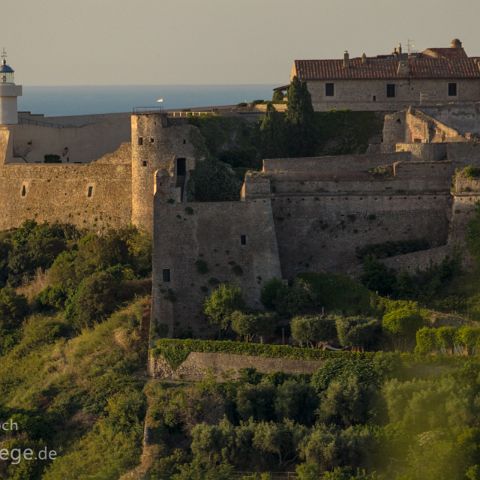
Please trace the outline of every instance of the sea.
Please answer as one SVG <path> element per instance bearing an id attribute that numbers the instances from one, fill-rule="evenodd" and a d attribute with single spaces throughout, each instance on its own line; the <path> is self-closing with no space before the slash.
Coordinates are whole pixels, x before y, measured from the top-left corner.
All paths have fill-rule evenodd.
<path id="1" fill-rule="evenodd" d="M 193 107 L 207 107 L 221 105 L 234 105 L 255 100 L 271 99 L 273 88 L 277 85 L 256 84 L 258 85 L 160 85 L 136 86 L 23 86 L 23 96 L 19 98 L 19 111 L 29 111 L 35 114 L 43 114 L 47 116 L 57 116 L 129 112 L 138 107 L 153 107 L 161 105 L 164 109 L 177 109 Z"/>

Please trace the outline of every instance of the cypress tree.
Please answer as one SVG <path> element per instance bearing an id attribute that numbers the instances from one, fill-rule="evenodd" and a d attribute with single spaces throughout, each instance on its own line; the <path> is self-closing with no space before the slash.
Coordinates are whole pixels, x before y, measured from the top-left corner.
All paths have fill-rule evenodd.
<path id="1" fill-rule="evenodd" d="M 266 113 L 260 127 L 261 152 L 263 158 L 276 158 L 288 156 L 288 151 L 286 147 L 286 129 L 284 115 L 276 111 L 272 104 L 268 102 Z"/>
<path id="2" fill-rule="evenodd" d="M 301 81 L 295 76 L 292 80 L 288 90 L 288 108 L 286 118 L 288 127 L 289 147 L 289 152 L 291 156 L 309 156 L 314 154 L 316 145 L 315 122 L 315 117 L 310 94 L 308 90 L 306 82 Z"/>

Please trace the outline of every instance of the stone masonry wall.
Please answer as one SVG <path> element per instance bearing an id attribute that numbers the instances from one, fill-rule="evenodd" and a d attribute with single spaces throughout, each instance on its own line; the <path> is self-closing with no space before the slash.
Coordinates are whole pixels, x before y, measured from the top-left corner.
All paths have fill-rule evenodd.
<path id="1" fill-rule="evenodd" d="M 149 362 L 149 371 L 151 376 L 158 379 L 176 381 L 199 381 L 208 375 L 213 375 L 217 381 L 238 379 L 242 369 L 253 368 L 262 373 L 267 373 L 283 372 L 289 374 L 312 374 L 323 365 L 324 360 L 304 360 L 277 358 L 269 358 L 256 356 L 232 354 L 192 352 L 178 368 L 174 370 L 164 358 L 150 355 Z"/>
<path id="2" fill-rule="evenodd" d="M 129 144 L 124 144 L 117 151 L 89 164 L 79 165 L 53 164 L 8 164 L 0 166 L 0 203 L 2 207 L 2 214 L 0 218 L 0 231 L 16 227 L 28 219 L 33 219 L 39 222 L 68 222 L 83 228 L 88 228 L 100 231 L 107 228 L 117 228 L 131 224 L 131 153 Z"/>
<path id="3" fill-rule="evenodd" d="M 19 124 L 10 127 L 13 137 L 13 156 L 7 161 L 19 163 L 43 163 L 45 155 L 51 154 L 58 155 L 64 163 L 82 163 L 91 162 L 118 149 L 121 144 L 130 141 L 130 123 L 128 118 L 113 115 L 100 117 L 95 122 L 80 126 L 57 126 L 46 123 L 38 122 L 38 124 Z"/>
<path id="4" fill-rule="evenodd" d="M 423 80 L 394 79 L 390 80 L 340 80 L 332 81 L 335 85 L 335 94 L 332 98 L 325 96 L 325 81 L 306 81 L 312 98 L 313 107 L 317 111 L 342 110 L 347 109 L 357 111 L 397 111 L 410 106 L 433 106 L 439 103 L 451 102 L 453 98 L 448 96 L 448 79 L 442 80 Z M 480 100 L 480 82 L 476 80 L 451 80 L 458 84 L 458 94 L 454 102 L 474 102 Z M 396 96 L 392 98 L 386 98 L 386 84 L 396 84 Z"/>
<path id="5" fill-rule="evenodd" d="M 296 197 L 281 196 L 272 198 L 272 204 L 280 258 L 284 277 L 289 278 L 306 271 L 338 271 L 348 273 L 355 270 L 358 263 L 356 256 L 356 249 L 370 244 L 413 239 L 427 239 L 433 247 L 447 243 L 448 233 L 448 217 L 450 209 L 450 194 L 445 192 L 436 194 L 398 195 L 331 195 Z"/>
<path id="6" fill-rule="evenodd" d="M 196 151 L 191 139 L 196 132 L 196 128 L 184 122 L 174 122 L 164 115 L 157 113 L 131 115 L 132 155 L 132 223 L 152 232 L 153 210 L 153 201 L 155 185 L 155 171 L 164 170 L 177 179 L 178 161 L 185 161 L 185 176 L 178 179 L 178 186 L 180 190 L 180 198 L 185 192 L 185 188 L 188 181 L 189 172 L 194 169 L 196 160 Z"/>
<path id="7" fill-rule="evenodd" d="M 281 278 L 281 273 L 270 199 L 240 202 L 194 203 L 173 203 L 157 194 L 155 204 L 153 271 L 153 320 L 163 334 L 177 335 L 191 328 L 199 335 L 208 333 L 208 325 L 201 313 L 203 300 L 219 282 L 230 282 L 240 286 L 250 307 L 260 308 L 260 291 L 264 282 L 274 277 Z"/>

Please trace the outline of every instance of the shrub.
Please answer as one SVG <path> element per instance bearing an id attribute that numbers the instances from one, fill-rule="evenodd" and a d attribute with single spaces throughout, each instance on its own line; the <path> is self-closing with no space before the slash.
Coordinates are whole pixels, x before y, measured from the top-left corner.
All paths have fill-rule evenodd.
<path id="1" fill-rule="evenodd" d="M 220 284 L 204 302 L 204 313 L 210 320 L 214 324 L 218 325 L 221 329 L 226 330 L 230 325 L 231 319 L 230 317 L 233 312 L 237 310 L 244 310 L 245 304 L 240 287 L 228 284 Z"/>
<path id="2" fill-rule="evenodd" d="M 86 327 L 90 327 L 106 318 L 117 308 L 119 299 L 119 290 L 121 282 L 117 276 L 107 272 L 97 272 L 86 278 L 81 282 L 75 294 L 68 299 L 65 315 L 67 319 L 73 326 L 79 330 Z"/>
<path id="3" fill-rule="evenodd" d="M 416 331 L 416 352 L 423 354 L 427 354 L 432 353 L 436 351 L 438 347 L 436 329 L 425 327 L 423 327 Z"/>
<path id="4" fill-rule="evenodd" d="M 360 317 L 337 317 L 336 322 L 336 326 L 338 338 L 342 346 L 359 346 L 369 350 L 378 349 L 382 340 L 382 330 L 380 322 L 376 319 Z"/>
<path id="5" fill-rule="evenodd" d="M 273 333 L 275 328 L 275 316 L 271 314 L 259 312 L 247 313 L 236 310 L 230 316 L 231 324 L 233 331 L 244 338 L 247 342 L 252 341 L 255 337 L 260 336 L 269 335 Z"/>
<path id="6" fill-rule="evenodd" d="M 272 310 L 276 308 L 276 305 L 279 299 L 284 295 L 288 288 L 280 279 L 274 278 L 267 281 L 263 286 L 261 290 L 261 301 L 264 306 L 268 309 Z"/>
<path id="7" fill-rule="evenodd" d="M 344 315 L 368 315 L 372 313 L 372 295 L 370 291 L 361 284 L 346 276 L 337 274 L 325 273 L 305 273 L 298 276 L 298 279 L 303 282 L 304 289 L 308 292 L 312 300 L 312 304 L 316 309 L 323 308 L 330 313 L 338 313 Z"/>
<path id="8" fill-rule="evenodd" d="M 195 170 L 192 172 L 187 186 L 188 196 L 189 199 L 201 202 L 226 201 L 238 200 L 240 194 L 241 182 L 230 166 L 222 162 L 213 159 L 209 159 L 197 163 Z"/>
<path id="9" fill-rule="evenodd" d="M 334 318 L 319 316 L 297 316 L 291 320 L 291 328 L 292 336 L 300 345 L 304 345 L 304 344 L 312 346 L 317 343 L 335 341 L 337 336 Z"/>
<path id="10" fill-rule="evenodd" d="M 403 307 L 387 313 L 383 316 L 382 324 L 385 331 L 387 331 L 391 336 L 396 346 L 403 348 L 409 348 L 412 346 L 415 339 L 416 332 L 424 325 L 424 320 L 419 311 L 408 307 Z"/>
<path id="11" fill-rule="evenodd" d="M 6 287 L 0 290 L 0 329 L 9 331 L 16 328 L 21 321 L 25 318 L 29 310 L 26 298 L 22 295 L 18 295 L 15 290 L 9 287 Z"/>
<path id="12" fill-rule="evenodd" d="M 363 271 L 360 280 L 369 290 L 376 292 L 381 295 L 391 295 L 395 290 L 397 281 L 395 271 L 389 268 L 379 261 L 373 256 L 366 256 L 362 264 Z"/>

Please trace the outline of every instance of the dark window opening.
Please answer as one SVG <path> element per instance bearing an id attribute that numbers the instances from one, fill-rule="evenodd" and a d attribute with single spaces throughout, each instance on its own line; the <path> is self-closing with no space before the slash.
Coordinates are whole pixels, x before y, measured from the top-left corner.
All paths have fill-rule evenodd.
<path id="1" fill-rule="evenodd" d="M 21 195 L 23 197 L 25 197 L 27 192 L 26 190 L 26 186 L 24 185 L 22 186 Z"/>
<path id="2" fill-rule="evenodd" d="M 422 140 L 419 138 L 414 138 L 414 143 L 422 143 Z"/>
<path id="3" fill-rule="evenodd" d="M 90 198 L 93 196 L 93 186 L 88 186 L 87 197 Z"/>
<path id="4" fill-rule="evenodd" d="M 241 245 L 246 245 L 247 243 L 247 236 L 245 235 L 241 235 L 240 237 Z"/>
<path id="5" fill-rule="evenodd" d="M 163 281 L 166 282 L 170 282 L 171 278 L 170 271 L 170 269 L 163 269 L 162 276 L 163 274 Z"/>
<path id="6" fill-rule="evenodd" d="M 147 165 L 147 161 L 142 161 L 143 168 L 144 167 L 148 166 Z"/>
<path id="7" fill-rule="evenodd" d="M 150 139 L 150 143 L 152 144 L 156 141 L 155 140 L 152 136 Z"/>
<path id="8" fill-rule="evenodd" d="M 186 174 L 186 159 L 184 158 L 178 158 L 176 161 L 177 172 L 177 176 L 185 176 Z"/>
<path id="9" fill-rule="evenodd" d="M 392 98 L 396 96 L 396 85 L 394 84 L 387 84 L 387 96 L 388 98 Z"/>
<path id="10" fill-rule="evenodd" d="M 334 96 L 334 83 L 326 83 L 325 86 L 325 96 Z"/>
<path id="11" fill-rule="evenodd" d="M 377 99 L 375 95 L 374 95 L 372 99 L 374 103 L 375 101 L 376 103 L 376 99 Z"/>
<path id="12" fill-rule="evenodd" d="M 448 96 L 457 96 L 457 83 L 449 83 L 448 86 Z"/>
<path id="13" fill-rule="evenodd" d="M 186 139 L 183 139 L 183 144 L 186 144 Z"/>
<path id="14" fill-rule="evenodd" d="M 138 137 L 138 144 L 139 146 L 143 145 L 143 137 Z"/>

